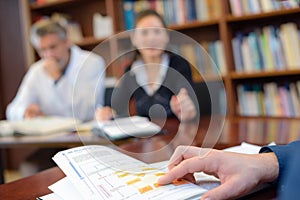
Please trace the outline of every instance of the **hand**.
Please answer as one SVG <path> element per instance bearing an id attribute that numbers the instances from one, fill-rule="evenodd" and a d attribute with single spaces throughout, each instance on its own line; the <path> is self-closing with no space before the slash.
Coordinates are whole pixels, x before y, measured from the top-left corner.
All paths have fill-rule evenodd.
<path id="1" fill-rule="evenodd" d="M 40 116 L 44 115 L 43 114 L 40 110 L 39 106 L 36 104 L 33 104 L 29 105 L 26 109 L 24 113 L 24 118 L 34 118 Z"/>
<path id="2" fill-rule="evenodd" d="M 163 185 L 170 183 L 174 180 L 180 178 L 185 178 L 193 182 L 195 181 L 193 173 L 202 171 L 207 174 L 216 176 L 220 179 L 221 185 L 205 193 L 202 197 L 202 199 L 218 200 L 221 199 L 231 199 L 245 194 L 253 189 L 257 185 L 260 183 L 273 181 L 278 177 L 279 169 L 278 160 L 274 153 L 251 154 L 243 154 L 227 152 L 218 150 L 184 146 L 178 146 L 170 160 L 169 168 L 169 172 L 158 180 L 158 183 Z"/>
<path id="3" fill-rule="evenodd" d="M 189 96 L 187 91 L 185 88 L 181 88 L 177 96 L 172 96 L 172 97 L 170 101 L 170 105 L 173 112 L 178 118 L 179 120 L 184 121 L 188 121 L 193 119 L 196 115 L 196 111 L 195 106 L 193 102 Z"/>
<path id="4" fill-rule="evenodd" d="M 98 108 L 97 109 L 95 113 L 95 117 L 97 121 L 107 121 L 111 119 L 115 113 L 114 110 L 107 106 L 106 107 Z"/>
<path id="5" fill-rule="evenodd" d="M 48 58 L 50 59 L 45 59 L 44 68 L 45 70 L 48 74 L 50 76 L 55 80 L 57 80 L 61 77 L 62 73 L 62 70 L 58 63 L 55 59 L 52 59 Z"/>

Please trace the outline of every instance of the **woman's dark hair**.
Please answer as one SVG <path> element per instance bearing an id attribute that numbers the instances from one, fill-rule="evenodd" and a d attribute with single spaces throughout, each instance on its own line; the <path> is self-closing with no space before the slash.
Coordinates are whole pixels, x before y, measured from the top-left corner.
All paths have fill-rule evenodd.
<path id="1" fill-rule="evenodd" d="M 164 28 L 167 28 L 167 26 L 162 16 L 154 10 L 148 9 L 146 10 L 144 10 L 139 13 L 138 14 L 136 17 L 135 21 L 135 25 L 141 20 L 146 17 L 150 16 L 154 16 L 158 18 L 161 22 L 163 24 Z"/>

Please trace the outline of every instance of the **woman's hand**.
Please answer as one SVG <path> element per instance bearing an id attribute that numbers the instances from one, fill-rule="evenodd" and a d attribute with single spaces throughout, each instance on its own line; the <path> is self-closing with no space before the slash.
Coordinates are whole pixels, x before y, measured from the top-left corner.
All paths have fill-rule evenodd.
<path id="1" fill-rule="evenodd" d="M 189 96 L 187 91 L 185 88 L 181 88 L 177 96 L 173 95 L 170 101 L 170 105 L 173 112 L 178 118 L 179 120 L 184 121 L 188 121 L 194 119 L 194 118 L 196 115 L 196 110 L 195 106 L 193 102 Z"/>

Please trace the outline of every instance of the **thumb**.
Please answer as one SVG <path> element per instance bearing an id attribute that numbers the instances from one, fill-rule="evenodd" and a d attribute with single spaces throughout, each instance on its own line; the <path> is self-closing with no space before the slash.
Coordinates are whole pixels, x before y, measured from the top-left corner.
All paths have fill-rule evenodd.
<path id="1" fill-rule="evenodd" d="M 177 97 L 178 96 L 174 95 L 171 97 L 170 104 L 175 105 L 179 102 Z"/>
<path id="2" fill-rule="evenodd" d="M 188 93 L 187 92 L 186 88 L 181 88 L 177 96 L 183 95 Z"/>

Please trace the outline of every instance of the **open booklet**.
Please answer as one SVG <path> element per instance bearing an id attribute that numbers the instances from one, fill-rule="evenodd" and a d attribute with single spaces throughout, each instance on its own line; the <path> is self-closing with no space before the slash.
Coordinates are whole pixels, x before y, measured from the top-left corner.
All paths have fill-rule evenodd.
<path id="1" fill-rule="evenodd" d="M 106 137 L 111 140 L 118 140 L 131 137 L 143 137 L 152 136 L 156 134 L 161 133 L 161 128 L 157 125 L 148 120 L 149 119 L 145 117 L 135 116 L 130 116 L 132 117 L 117 118 L 113 120 L 102 122 L 97 122 L 95 123 L 93 128 L 92 129 L 93 134 Z"/>
<path id="2" fill-rule="evenodd" d="M 56 116 L 45 116 L 41 117 L 38 117 L 30 119 L 26 119 L 18 121 L 1 121 L 0 127 L 3 132 L 0 131 L 0 135 L 10 135 L 14 134 L 23 135 L 42 135 L 56 133 L 64 131 L 71 131 L 76 129 L 76 124 L 80 124 L 80 121 L 73 118 L 69 118 Z"/>
<path id="3" fill-rule="evenodd" d="M 116 199 L 120 200 L 125 199 L 151 199 L 155 200 L 166 199 L 191 199 L 198 198 L 207 190 L 197 185 L 188 182 L 184 180 L 179 180 L 175 181 L 171 184 L 163 186 L 157 184 L 157 179 L 165 173 L 165 172 L 158 168 L 142 162 L 117 151 L 105 146 L 95 145 L 89 145 L 62 151 L 56 154 L 53 159 L 66 175 L 66 179 L 61 179 L 68 182 L 69 182 L 69 189 L 72 188 L 68 195 L 57 194 L 61 199 L 87 199 L 91 200 L 95 199 L 108 199 L 106 200 Z M 71 198 L 70 195 L 74 196 Z"/>
<path id="4" fill-rule="evenodd" d="M 54 156 L 54 160 L 67 176 L 48 187 L 53 193 L 40 197 L 37 199 L 48 200 L 65 200 L 70 199 L 74 200 L 95 199 L 190 199 L 199 199 L 203 193 L 220 185 L 220 181 L 216 177 L 208 175 L 202 172 L 193 173 L 198 185 L 196 185 L 183 181 L 177 181 L 170 185 L 157 187 L 156 180 L 167 171 L 167 167 L 168 161 L 159 162 L 159 163 L 146 164 L 140 161 L 134 159 L 119 152 L 103 146 L 83 146 L 60 152 Z M 237 152 L 241 153 L 254 154 L 258 153 L 261 147 L 259 146 L 243 142 L 241 145 L 225 149 L 225 151 Z M 264 184 L 259 186 L 249 193 L 250 194 L 269 186 L 269 184 Z"/>

